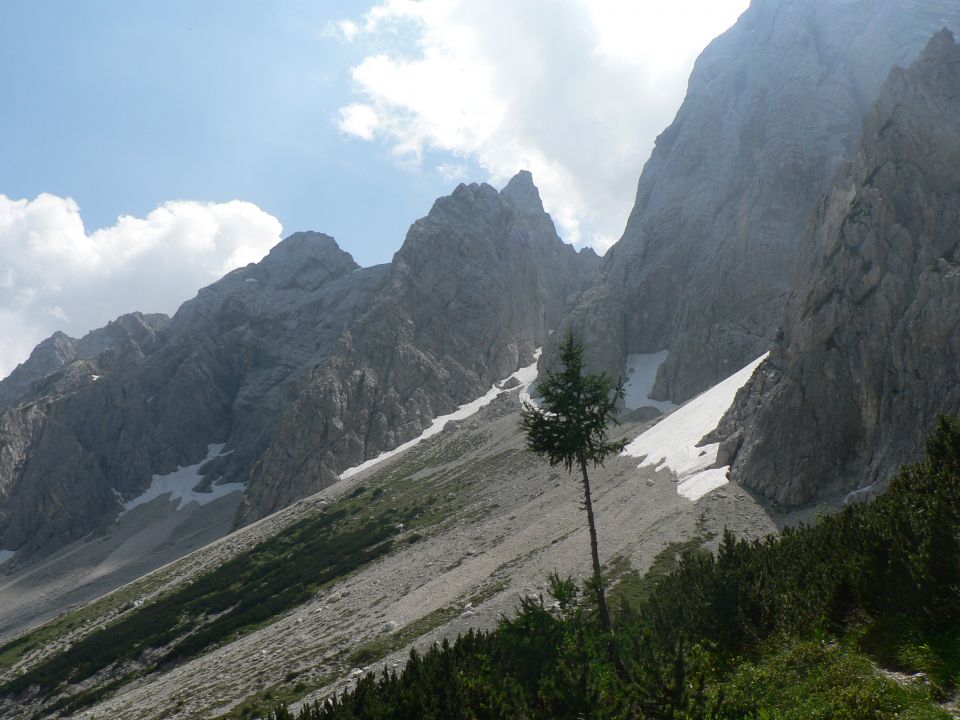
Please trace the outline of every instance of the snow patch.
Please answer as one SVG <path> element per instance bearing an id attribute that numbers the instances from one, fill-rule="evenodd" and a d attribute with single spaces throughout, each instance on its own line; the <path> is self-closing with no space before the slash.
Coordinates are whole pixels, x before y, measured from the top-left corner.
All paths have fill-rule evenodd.
<path id="1" fill-rule="evenodd" d="M 181 467 L 167 475 L 154 475 L 150 486 L 142 495 L 123 503 L 124 510 L 121 516 L 135 507 L 149 502 L 164 495 L 170 495 L 170 501 L 178 500 L 177 511 L 192 502 L 204 505 L 225 496 L 245 489 L 245 483 L 212 484 L 210 492 L 197 492 L 192 489 L 205 479 L 199 472 L 202 466 L 216 457 L 230 453 L 221 453 L 225 444 L 208 444 L 208 455 L 197 464 Z"/>
<path id="2" fill-rule="evenodd" d="M 2 565 L 12 558 L 15 555 L 16 551 L 0 549 L 0 565 Z"/>
<path id="3" fill-rule="evenodd" d="M 694 501 L 728 482 L 726 475 L 729 467 L 715 468 L 720 443 L 696 446 L 703 437 L 716 428 L 725 413 L 732 404 L 738 390 L 745 385 L 761 362 L 766 358 L 765 354 L 735 374 L 688 402 L 627 445 L 623 454 L 641 459 L 640 468 L 653 467 L 657 470 L 667 468 L 676 476 L 679 494 Z"/>
<path id="4" fill-rule="evenodd" d="M 465 419 L 473 415 L 488 405 L 501 394 L 515 389 L 503 390 L 502 386 L 515 378 L 519 383 L 519 396 L 521 400 L 530 400 L 529 387 L 537 378 L 537 365 L 543 349 L 539 347 L 534 353 L 534 361 L 531 365 L 521 368 L 506 379 L 494 384 L 487 393 L 471 402 L 461 406 L 454 412 L 434 419 L 429 427 L 416 437 L 391 450 L 383 452 L 376 457 L 343 471 L 340 475 L 340 479 L 347 479 L 402 452 L 439 433 L 448 422 Z"/>
<path id="5" fill-rule="evenodd" d="M 653 389 L 658 369 L 668 357 L 668 351 L 664 350 L 653 354 L 633 354 L 627 356 L 625 372 L 627 380 L 624 386 L 625 393 L 624 404 L 629 411 L 643 407 L 653 407 L 665 413 L 669 413 L 676 409 L 677 405 L 669 401 L 661 401 L 650 399 L 649 395 Z"/>

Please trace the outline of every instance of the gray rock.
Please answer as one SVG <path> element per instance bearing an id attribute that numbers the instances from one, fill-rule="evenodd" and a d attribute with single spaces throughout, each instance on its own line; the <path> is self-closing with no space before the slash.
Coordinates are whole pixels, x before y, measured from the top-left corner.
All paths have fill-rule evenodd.
<path id="1" fill-rule="evenodd" d="M 77 341 L 58 334 L 42 345 L 3 387 L 11 405 L 0 418 L 0 547 L 19 549 L 18 562 L 109 525 L 125 500 L 143 493 L 153 477 L 202 460 L 212 443 L 224 443 L 228 451 L 203 465 L 200 492 L 215 482 L 250 482 L 240 522 L 260 517 L 336 480 L 338 471 L 419 434 L 432 418 L 476 397 L 530 359 L 599 261 L 593 253 L 577 253 L 559 240 L 528 173 L 521 173 L 500 193 L 486 185 L 461 186 L 413 227 L 391 265 L 362 269 L 326 235 L 300 232 L 279 243 L 262 262 L 234 271 L 184 304 L 172 319 L 131 314 Z"/>
<path id="2" fill-rule="evenodd" d="M 331 352 L 346 323 L 356 315 L 384 274 L 384 267 L 362 269 L 326 235 L 301 232 L 282 242 L 260 263 L 234 271 L 184 304 L 171 321 L 155 316 L 128 315 L 78 341 L 56 336 L 47 343 L 61 348 L 62 368 L 37 380 L 0 419 L 0 547 L 23 549 L 18 560 L 41 548 L 52 548 L 109 524 L 121 506 L 117 494 L 126 499 L 140 495 L 154 476 L 204 459 L 209 443 L 226 443 L 233 451 L 204 467 L 208 480 L 243 481 L 269 441 L 280 415 L 308 382 L 312 368 Z"/>
<path id="3" fill-rule="evenodd" d="M 821 201 L 804 245 L 803 264 L 783 320 L 783 330 L 768 360 L 740 393 L 719 434 L 741 427 L 742 443 L 730 476 L 779 505 L 794 506 L 872 485 L 879 488 L 902 463 L 917 460 L 938 413 L 960 412 L 960 108 L 960 49 L 947 31 L 937 34 L 909 70 L 894 69 L 866 123 L 855 159 Z"/>
<path id="4" fill-rule="evenodd" d="M 69 371 L 60 376 L 56 375 L 78 360 L 98 361 L 84 368 L 93 376 L 110 370 L 119 364 L 134 365 L 158 348 L 165 340 L 165 332 L 170 320 L 166 315 L 135 312 L 122 316 L 105 327 L 92 331 L 78 341 L 59 331 L 37 346 L 26 361 L 18 365 L 7 378 L 0 381 L 0 412 L 30 395 L 48 395 L 54 392 L 65 392 L 90 377 L 74 377 Z M 48 386 L 34 388 L 34 384 L 45 380 Z"/>
<path id="5" fill-rule="evenodd" d="M 532 360 L 534 350 L 545 343 L 550 329 L 559 325 L 571 301 L 600 260 L 593 253 L 578 253 L 559 239 L 528 172 L 521 172 L 499 193 L 489 185 L 461 185 L 449 196 L 437 200 L 427 217 L 414 222 L 368 309 L 344 331 L 335 352 L 316 369 L 308 387 L 287 412 L 271 444 L 254 469 L 240 517 L 243 522 L 257 519 L 336 481 L 339 473 L 419 435 L 433 420 L 484 394 L 492 385 Z"/>
<path id="6" fill-rule="evenodd" d="M 639 181 L 636 202 L 621 240 L 606 256 L 597 280 L 583 295 L 567 323 L 585 339 L 591 367 L 622 375 L 626 354 L 671 351 L 659 372 L 652 398 L 684 401 L 744 366 L 769 348 L 789 293 L 799 244 L 816 205 L 844 158 L 851 158 L 865 117 L 892 65 L 910 63 L 932 34 L 946 24 L 960 29 L 960 1 L 948 0 L 755 0 L 732 29 L 711 43 L 696 62 L 686 98 L 672 125 L 661 135 Z M 552 349 L 543 362 L 551 364 Z"/>

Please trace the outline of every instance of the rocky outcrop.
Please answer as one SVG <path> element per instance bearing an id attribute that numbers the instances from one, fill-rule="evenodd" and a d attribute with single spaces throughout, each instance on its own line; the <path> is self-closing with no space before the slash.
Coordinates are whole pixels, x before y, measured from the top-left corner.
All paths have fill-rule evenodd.
<path id="1" fill-rule="evenodd" d="M 894 69 L 865 124 L 856 157 L 819 204 L 813 225 L 806 237 L 800 269 L 773 352 L 740 395 L 721 427 L 730 454 L 736 454 L 731 477 L 779 505 L 794 506 L 876 484 L 877 489 L 901 464 L 916 460 L 938 413 L 960 413 L 960 48 L 945 30 L 932 39 L 921 57 L 908 70 Z"/>
<path id="2" fill-rule="evenodd" d="M 660 137 L 639 181 L 636 202 L 621 240 L 606 256 L 597 282 L 584 293 L 569 322 L 584 337 L 592 366 L 622 375 L 626 354 L 671 351 L 659 374 L 652 397 L 683 402 L 761 355 L 772 341 L 789 293 L 800 241 L 818 202 L 841 163 L 852 156 L 864 120 L 893 64 L 907 65 L 922 49 L 928 38 L 945 24 L 960 28 L 960 2 L 953 0 L 755 0 L 733 28 L 710 44 L 696 62 L 685 100 L 673 123 Z"/>
<path id="3" fill-rule="evenodd" d="M 256 519 L 334 482 L 341 471 L 419 435 L 439 415 L 445 414 L 485 393 L 492 384 L 532 361 L 534 350 L 544 344 L 551 329 L 558 326 L 571 301 L 600 260 L 590 251 L 578 253 L 559 239 L 528 172 L 521 172 L 499 193 L 487 184 L 461 185 L 449 196 L 438 200 L 428 215 L 412 225 L 369 309 L 346 329 L 333 356 L 314 372 L 310 385 L 286 414 L 271 446 L 254 470 L 241 518 Z"/>

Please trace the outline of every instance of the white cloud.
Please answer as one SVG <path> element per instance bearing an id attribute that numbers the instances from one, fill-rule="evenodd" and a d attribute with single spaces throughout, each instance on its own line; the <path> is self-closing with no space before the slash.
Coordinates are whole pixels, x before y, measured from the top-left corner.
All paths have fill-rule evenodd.
<path id="1" fill-rule="evenodd" d="M 539 0 L 489 0 L 483 4 L 461 0 L 384 0 L 372 6 L 362 18 L 340 22 L 340 35 L 350 42 L 362 37 L 372 45 L 383 43 L 387 49 L 370 54 L 351 70 L 359 101 L 340 110 L 339 128 L 362 140 L 384 139 L 400 159 L 419 161 L 425 150 L 439 150 L 476 161 L 499 184 L 522 168 L 530 169 L 565 239 L 605 249 L 621 233 L 634 198 L 637 177 L 658 133 L 668 125 L 680 104 L 694 59 L 708 42 L 732 24 L 749 0 L 675 0 L 671 3 L 629 0 L 578 0 L 546 4 Z"/>
<path id="2" fill-rule="evenodd" d="M 14 366 L 26 358 L 35 344 L 58 329 L 77 337 L 124 313 L 133 311 L 173 313 L 184 300 L 232 269 L 260 259 L 280 240 L 282 228 L 278 220 L 251 203 L 236 201 L 218 204 L 180 201 L 166 203 L 143 218 L 122 215 L 114 226 L 86 233 L 78 204 L 74 200 L 43 193 L 33 200 L 13 200 L 0 193 L 0 377 L 5 377 Z"/>
<path id="3" fill-rule="evenodd" d="M 354 103 L 339 109 L 340 120 L 338 124 L 341 130 L 346 133 L 364 140 L 373 140 L 379 124 L 379 120 L 374 108 L 369 105 L 360 103 Z"/>

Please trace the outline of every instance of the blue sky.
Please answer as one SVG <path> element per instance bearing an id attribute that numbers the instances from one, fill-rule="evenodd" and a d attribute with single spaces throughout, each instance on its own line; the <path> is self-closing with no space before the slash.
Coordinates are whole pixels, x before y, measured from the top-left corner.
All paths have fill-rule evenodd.
<path id="1" fill-rule="evenodd" d="M 385 158 L 384 148 L 345 136 L 335 125 L 338 108 L 350 101 L 351 79 L 347 69 L 361 59 L 365 48 L 323 34 L 330 21 L 362 13 L 370 3 L 258 2 L 207 0 L 200 2 L 148 2 L 141 0 L 70 2 L 5 1 L 0 9 L 0 67 L 5 69 L 0 121 L 4 149 L 0 167 L 0 192 L 19 199 L 47 192 L 76 199 L 89 230 L 113 224 L 120 214 L 145 215 L 166 200 L 185 199 L 221 202 L 237 198 L 252 202 L 282 221 L 285 232 L 312 228 L 336 236 L 363 265 L 388 261 L 409 224 L 428 210 L 433 199 L 450 191 L 450 181 L 426 163 L 418 173 Z"/>
<path id="2" fill-rule="evenodd" d="M 326 231 L 363 266 L 390 261 L 412 223 L 460 182 L 486 181 L 500 187 L 519 169 L 530 169 L 563 239 L 604 251 L 619 237 L 633 201 L 636 183 L 656 137 L 674 118 L 696 55 L 746 8 L 748 0 L 388 0 L 321 2 L 301 0 L 2 0 L 0 15 L 0 378 L 6 375 L 42 339 L 58 329 L 77 337 L 127 311 L 174 313 L 178 305 L 230 269 L 261 258 L 280 238 L 297 230 Z"/>

